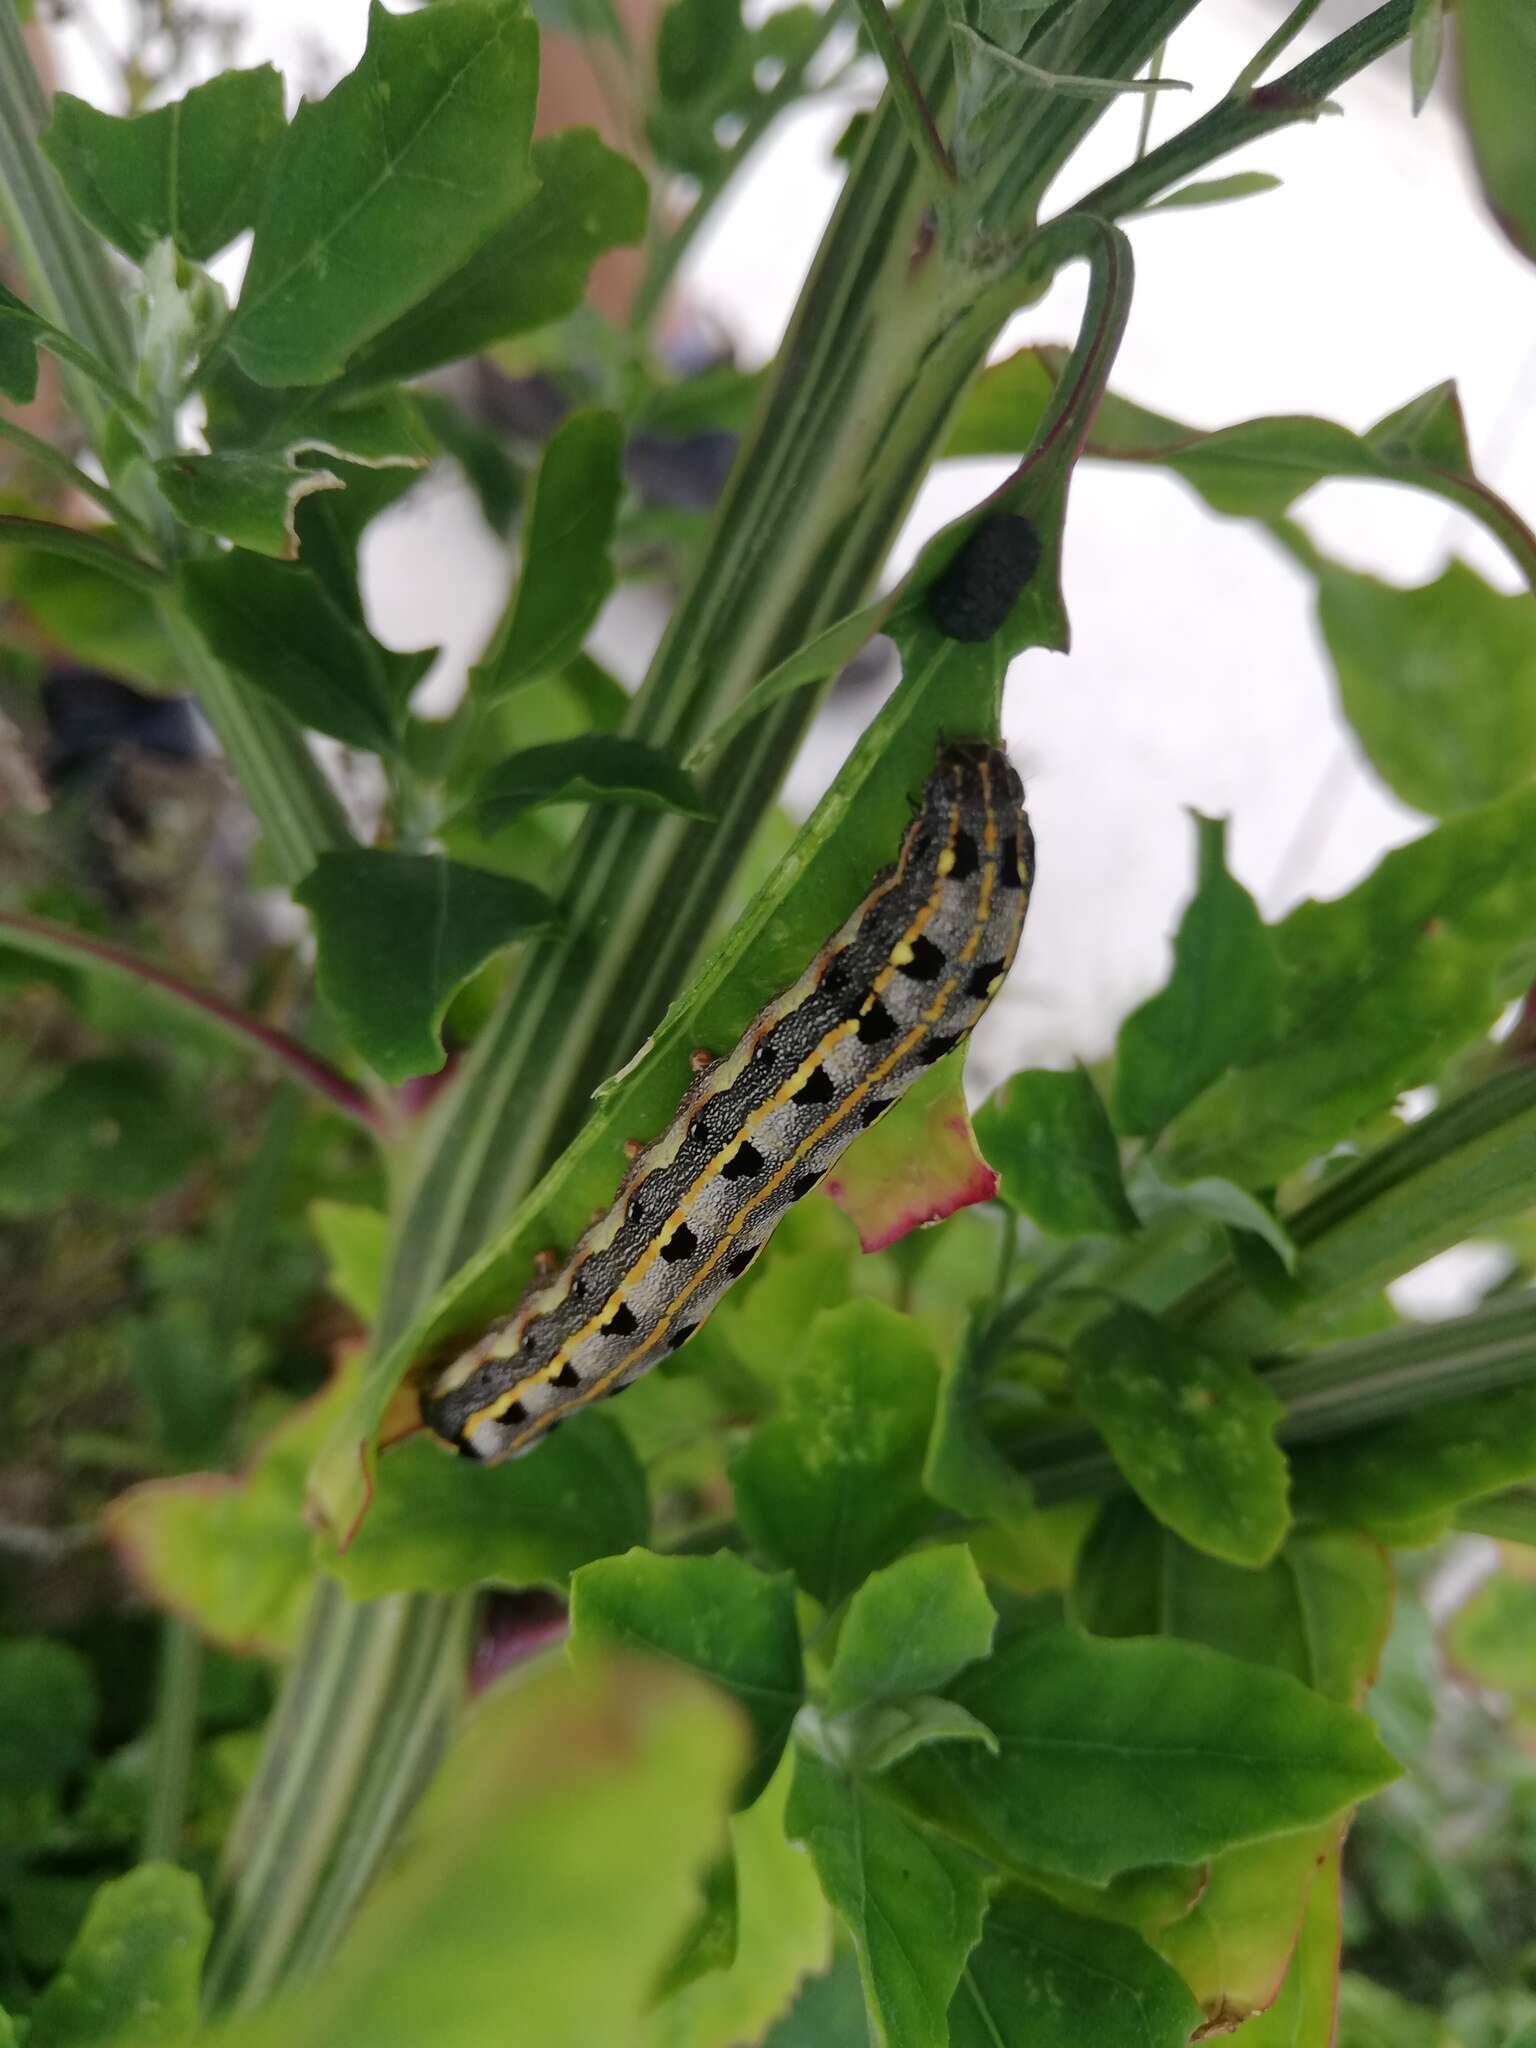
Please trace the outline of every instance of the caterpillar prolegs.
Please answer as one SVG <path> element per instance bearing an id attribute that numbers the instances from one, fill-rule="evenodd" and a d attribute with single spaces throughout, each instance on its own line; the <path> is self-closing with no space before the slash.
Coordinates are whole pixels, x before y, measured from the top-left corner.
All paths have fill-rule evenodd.
<path id="1" fill-rule="evenodd" d="M 664 1133 L 637 1155 L 610 1209 L 585 1232 L 564 1264 L 450 1362 L 420 1399 L 424 1420 L 465 1455 L 486 1462 L 524 1451 L 567 1416 L 626 1385 L 683 1344 L 750 1264 L 793 1202 L 810 1190 L 854 1138 L 889 1109 L 924 1070 L 966 1036 L 997 991 L 1019 943 L 1033 875 L 1034 849 L 1019 778 L 998 747 L 971 743 L 944 746 L 895 860 L 793 985 L 759 1012 L 734 1048 L 699 1075 Z"/>

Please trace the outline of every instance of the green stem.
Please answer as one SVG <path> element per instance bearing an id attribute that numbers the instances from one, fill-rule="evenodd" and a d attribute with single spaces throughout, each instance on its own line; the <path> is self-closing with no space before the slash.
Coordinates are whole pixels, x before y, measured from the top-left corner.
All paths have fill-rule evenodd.
<path id="1" fill-rule="evenodd" d="M 203 1646 L 194 1626 L 174 1616 L 166 1616 L 160 1624 L 159 1673 L 140 1854 L 143 1860 L 179 1861 L 200 1706 Z"/>
<path id="2" fill-rule="evenodd" d="M 155 546 L 154 538 L 128 506 L 105 484 L 97 481 L 52 444 L 8 419 L 0 418 L 0 438 L 10 442 L 71 489 L 93 500 L 107 512 L 121 531 L 147 552 Z"/>
<path id="3" fill-rule="evenodd" d="M 376 1136 L 383 1132 L 383 1118 L 372 1100 L 338 1071 L 286 1033 L 246 1014 L 211 992 L 194 987 L 164 969 L 84 933 L 23 914 L 0 912 L 0 944 L 8 943 L 30 954 L 128 983 L 162 1000 L 168 1007 L 193 1014 L 246 1052 L 257 1051 L 277 1061 L 293 1078 Z"/>
<path id="4" fill-rule="evenodd" d="M 158 593 L 167 585 L 164 571 L 154 563 L 140 558 L 121 546 L 87 531 L 44 520 L 7 514 L 0 516 L 0 545 L 25 546 L 73 560 L 146 593 Z"/>
<path id="5" fill-rule="evenodd" d="M 1241 99 L 1225 99 L 1204 116 L 1082 198 L 1073 209 L 1115 218 L 1138 211 L 1173 186 L 1250 141 L 1296 123 L 1318 118 L 1332 93 L 1408 38 L 1413 0 L 1390 0 L 1274 82 L 1256 88 Z"/>
<path id="6" fill-rule="evenodd" d="M 52 167 L 37 144 L 49 117 L 48 103 L 30 57 L 13 0 L 0 0 L 0 204 L 14 251 L 26 275 L 36 310 L 83 346 L 124 383 L 132 377 L 133 355 L 129 324 L 101 245 L 73 210 Z M 99 451 L 110 416 L 100 391 L 82 374 L 67 373 L 76 412 Z"/>
<path id="7" fill-rule="evenodd" d="M 1243 99 L 1260 81 L 1272 63 L 1290 44 L 1321 6 L 1323 0 L 1298 0 L 1286 18 L 1264 43 L 1235 81 L 1227 97 L 1236 100 Z"/>
<path id="8" fill-rule="evenodd" d="M 906 50 L 882 0 L 857 0 L 858 9 L 869 39 L 884 68 L 891 96 L 919 160 L 925 161 L 940 185 L 954 185 L 957 174 Z"/>

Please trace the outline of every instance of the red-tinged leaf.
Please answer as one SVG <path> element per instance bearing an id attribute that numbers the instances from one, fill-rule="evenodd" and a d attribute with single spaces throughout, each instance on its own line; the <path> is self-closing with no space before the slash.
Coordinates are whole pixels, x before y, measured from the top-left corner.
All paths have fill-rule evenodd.
<path id="1" fill-rule="evenodd" d="M 938 1221 L 970 1205 L 994 1198 L 999 1178 L 980 1154 L 961 1085 L 965 1053 L 959 1048 L 937 1064 L 887 1117 L 853 1146 L 823 1184 L 827 1194 L 857 1227 L 865 1253 L 882 1251 L 915 1228 Z"/>

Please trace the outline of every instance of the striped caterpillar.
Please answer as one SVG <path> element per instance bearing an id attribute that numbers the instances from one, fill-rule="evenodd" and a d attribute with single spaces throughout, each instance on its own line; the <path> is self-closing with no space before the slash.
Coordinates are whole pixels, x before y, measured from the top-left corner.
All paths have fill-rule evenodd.
<path id="1" fill-rule="evenodd" d="M 464 1455 L 483 1462 L 521 1453 L 570 1414 L 624 1387 L 683 1343 L 748 1267 L 792 1203 L 810 1190 L 855 1137 L 891 1107 L 922 1072 L 966 1036 L 998 989 L 1018 946 L 1033 876 L 1034 849 L 1018 777 L 998 747 L 972 743 L 943 747 L 896 860 L 793 985 L 759 1012 L 732 1051 L 699 1074 L 664 1133 L 637 1155 L 612 1205 L 583 1235 L 566 1261 L 450 1362 L 420 1399 L 424 1421 Z"/>

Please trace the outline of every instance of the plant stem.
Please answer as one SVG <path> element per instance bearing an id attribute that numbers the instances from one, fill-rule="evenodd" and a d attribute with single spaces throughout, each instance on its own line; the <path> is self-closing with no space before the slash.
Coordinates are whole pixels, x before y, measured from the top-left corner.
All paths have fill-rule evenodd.
<path id="1" fill-rule="evenodd" d="M 146 1808 L 139 1851 L 143 1860 L 179 1861 L 200 1704 L 203 1653 L 201 1641 L 193 1625 L 173 1615 L 161 1620 L 159 1670 Z"/>
<path id="2" fill-rule="evenodd" d="M 53 522 L 18 515 L 4 514 L 0 516 L 0 544 L 25 546 L 73 560 L 144 592 L 153 593 L 165 587 L 165 572 L 154 563 L 140 558 L 114 542 L 86 531 Z"/>
<path id="3" fill-rule="evenodd" d="M 1273 62 L 1290 44 L 1321 6 L 1323 0 L 1298 0 L 1286 18 L 1264 43 L 1235 81 L 1228 94 L 1229 99 L 1241 100 L 1257 85 Z"/>
<path id="4" fill-rule="evenodd" d="M 153 537 L 133 512 L 107 485 L 96 480 L 51 443 L 31 433 L 14 421 L 0 418 L 0 438 L 7 440 L 73 490 L 91 499 L 106 510 L 118 528 L 143 550 L 151 550 L 155 545 Z"/>
<path id="5" fill-rule="evenodd" d="M 258 1051 L 277 1061 L 293 1078 L 376 1136 L 384 1134 L 384 1120 L 377 1105 L 345 1076 L 286 1033 L 243 1012 L 210 991 L 201 990 L 168 971 L 92 936 L 28 915 L 0 912 L 0 944 L 8 943 L 29 954 L 104 975 L 151 993 L 172 1008 L 196 1015 L 244 1051 Z"/>
<path id="6" fill-rule="evenodd" d="M 919 159 L 925 162 L 941 185 L 953 185 L 957 174 L 906 50 L 882 0 L 857 0 L 859 12 L 870 40 L 884 68 L 891 96 Z"/>
<path id="7" fill-rule="evenodd" d="M 1084 196 L 1072 209 L 1114 218 L 1137 211 L 1175 184 L 1257 137 L 1318 116 L 1333 92 L 1408 37 L 1413 0 L 1390 0 L 1270 85 L 1259 86 L 1240 99 L 1228 98 L 1137 162 Z"/>

